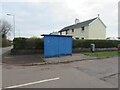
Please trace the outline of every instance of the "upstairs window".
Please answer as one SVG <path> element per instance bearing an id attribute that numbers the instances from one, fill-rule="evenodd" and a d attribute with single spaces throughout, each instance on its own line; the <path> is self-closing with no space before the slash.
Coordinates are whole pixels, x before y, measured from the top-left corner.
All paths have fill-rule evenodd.
<path id="1" fill-rule="evenodd" d="M 74 29 L 72 29 L 72 34 L 74 31 Z"/>
<path id="2" fill-rule="evenodd" d="M 66 31 L 66 36 L 68 33 L 68 31 Z"/>
<path id="3" fill-rule="evenodd" d="M 83 40 L 84 40 L 84 37 L 80 38 Z"/>
<path id="4" fill-rule="evenodd" d="M 82 31 L 84 31 L 84 25 L 82 28 Z"/>
<path id="5" fill-rule="evenodd" d="M 60 32 L 60 35 L 62 35 L 62 32 Z"/>
<path id="6" fill-rule="evenodd" d="M 76 38 L 74 39 L 78 39 L 80 38 Z"/>
<path id="7" fill-rule="evenodd" d="M 69 29 L 66 30 L 66 36 L 68 33 Z"/>

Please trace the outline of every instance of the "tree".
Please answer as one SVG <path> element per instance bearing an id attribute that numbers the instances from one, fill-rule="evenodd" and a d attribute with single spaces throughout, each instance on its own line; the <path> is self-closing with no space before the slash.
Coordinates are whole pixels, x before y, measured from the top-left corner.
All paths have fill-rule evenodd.
<path id="1" fill-rule="evenodd" d="M 10 25 L 7 21 L 3 20 L 0 20 L 0 36 L 1 34 L 2 38 L 6 38 L 8 33 L 11 31 L 11 23 Z"/>

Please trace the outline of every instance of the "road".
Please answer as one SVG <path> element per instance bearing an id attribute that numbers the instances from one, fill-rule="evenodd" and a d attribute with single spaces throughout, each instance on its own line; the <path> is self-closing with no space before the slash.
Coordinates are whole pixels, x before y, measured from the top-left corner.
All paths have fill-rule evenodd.
<path id="1" fill-rule="evenodd" d="M 42 88 L 113 88 L 118 87 L 118 79 L 117 75 L 118 71 L 118 57 L 112 57 L 114 58 L 101 59 L 97 60 L 81 61 L 72 63 L 62 64 L 48 65 L 30 66 L 19 66 L 7 65 L 3 65 L 3 88 Z"/>
<path id="2" fill-rule="evenodd" d="M 0 49 L 0 65 L 2 62 L 2 55 L 10 51 L 13 47 L 14 46 L 9 46 L 11 47 L 1 48 Z"/>
<path id="3" fill-rule="evenodd" d="M 2 86 L 2 55 L 6 53 L 12 49 L 12 46 L 4 48 L 0 48 L 0 89 Z"/>
<path id="4" fill-rule="evenodd" d="M 14 47 L 12 46 L 4 48 L 0 48 L 0 55 L 1 55 L 9 51 Z"/>

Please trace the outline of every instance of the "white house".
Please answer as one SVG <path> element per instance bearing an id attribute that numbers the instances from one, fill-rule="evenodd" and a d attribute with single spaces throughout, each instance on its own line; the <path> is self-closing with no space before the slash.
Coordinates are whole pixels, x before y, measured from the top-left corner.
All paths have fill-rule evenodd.
<path id="1" fill-rule="evenodd" d="M 86 21 L 80 22 L 79 23 L 79 19 L 77 19 L 75 20 L 75 24 L 65 27 L 59 31 L 60 35 L 71 35 L 74 37 L 72 38 L 79 39 L 106 39 L 106 26 L 99 17 L 100 16 L 97 17 Z"/>

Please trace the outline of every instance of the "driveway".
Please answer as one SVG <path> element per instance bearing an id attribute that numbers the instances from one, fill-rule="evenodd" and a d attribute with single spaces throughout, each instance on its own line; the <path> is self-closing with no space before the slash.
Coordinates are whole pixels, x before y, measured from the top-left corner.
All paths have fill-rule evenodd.
<path id="1" fill-rule="evenodd" d="M 118 81 L 117 83 L 118 77 L 117 78 L 118 72 L 118 57 L 111 57 L 113 58 L 90 60 L 86 61 L 82 61 L 70 63 L 64 64 L 47 65 L 29 66 L 19 66 L 7 65 L 3 65 L 3 87 L 6 88 L 16 87 L 17 88 L 113 88 L 118 87 Z"/>

